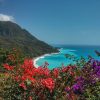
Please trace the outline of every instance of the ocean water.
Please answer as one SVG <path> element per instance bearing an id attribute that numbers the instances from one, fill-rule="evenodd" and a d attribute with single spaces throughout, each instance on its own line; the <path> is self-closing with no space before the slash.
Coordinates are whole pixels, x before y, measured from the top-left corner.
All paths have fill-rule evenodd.
<path id="1" fill-rule="evenodd" d="M 47 55 L 39 59 L 36 63 L 38 66 L 43 66 L 45 62 L 48 62 L 49 64 L 48 68 L 51 69 L 58 67 L 61 67 L 62 65 L 66 66 L 70 64 L 74 64 L 75 62 L 72 60 L 68 58 L 67 59 L 65 55 L 68 54 L 66 55 L 71 55 L 75 57 L 76 58 L 80 58 L 81 56 L 85 58 L 86 59 L 89 57 L 87 56 L 92 56 L 94 58 L 98 60 L 100 60 L 100 57 L 97 56 L 95 52 L 95 50 L 99 51 L 100 53 L 100 46 L 70 46 L 66 45 L 68 46 L 64 45 L 58 45 L 54 46 L 59 48 L 59 53 L 57 54 L 53 54 Z"/>

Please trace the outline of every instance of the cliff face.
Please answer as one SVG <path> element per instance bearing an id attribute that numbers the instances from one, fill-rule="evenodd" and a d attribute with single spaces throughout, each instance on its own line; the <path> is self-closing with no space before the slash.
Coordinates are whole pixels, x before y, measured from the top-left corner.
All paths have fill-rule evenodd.
<path id="1" fill-rule="evenodd" d="M 28 32 L 27 30 L 23 29 L 18 25 L 14 23 L 7 21 L 9 22 L 0 21 L 0 48 L 8 48 L 6 49 L 11 48 L 9 49 L 14 48 L 16 48 L 21 50 L 23 54 L 24 53 L 26 55 L 32 56 L 33 57 L 41 55 L 47 53 L 57 52 L 57 49 L 40 40 L 39 40 Z"/>

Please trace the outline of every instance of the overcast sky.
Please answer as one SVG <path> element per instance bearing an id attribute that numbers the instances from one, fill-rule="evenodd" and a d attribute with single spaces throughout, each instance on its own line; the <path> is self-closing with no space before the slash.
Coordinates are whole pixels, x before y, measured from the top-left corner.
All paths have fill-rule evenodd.
<path id="1" fill-rule="evenodd" d="M 90 45 L 100 45 L 100 0 L 0 0 L 0 20 L 5 21 L 13 21 L 17 23 L 30 32 L 39 39 L 44 41 L 50 44 L 71 44 Z"/>

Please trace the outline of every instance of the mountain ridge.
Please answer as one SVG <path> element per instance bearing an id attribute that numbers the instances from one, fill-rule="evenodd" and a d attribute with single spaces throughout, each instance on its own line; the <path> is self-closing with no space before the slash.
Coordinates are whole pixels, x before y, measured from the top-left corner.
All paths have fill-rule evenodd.
<path id="1" fill-rule="evenodd" d="M 18 50 L 19 49 L 26 55 L 32 56 L 34 57 L 39 56 L 43 54 L 55 52 L 57 52 L 59 51 L 55 48 L 46 43 L 45 42 L 38 39 L 30 33 L 25 29 L 21 28 L 18 24 L 8 21 L 0 21 L 0 48 L 8 48 L 6 49 L 11 48 L 16 48 L 16 46 Z"/>

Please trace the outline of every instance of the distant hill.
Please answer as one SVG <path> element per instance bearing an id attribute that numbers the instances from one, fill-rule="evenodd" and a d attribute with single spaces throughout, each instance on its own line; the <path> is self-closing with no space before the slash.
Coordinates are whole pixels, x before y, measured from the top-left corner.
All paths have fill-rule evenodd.
<path id="1" fill-rule="evenodd" d="M 11 48 L 16 48 L 21 50 L 23 54 L 24 53 L 26 55 L 28 55 L 32 57 L 40 56 L 40 55 L 48 53 L 56 52 L 59 51 L 55 48 L 40 40 L 39 40 L 31 34 L 26 30 L 21 28 L 20 26 L 15 23 L 9 21 L 5 22 L 7 21 L 0 21 L 0 48 L 8 48 L 6 49 Z"/>

